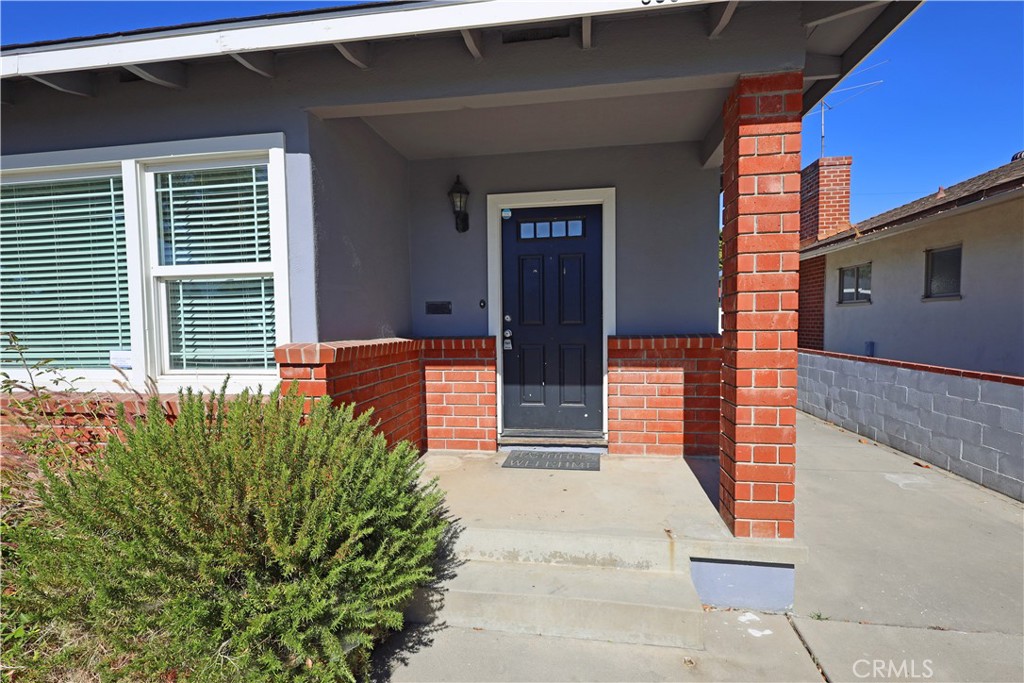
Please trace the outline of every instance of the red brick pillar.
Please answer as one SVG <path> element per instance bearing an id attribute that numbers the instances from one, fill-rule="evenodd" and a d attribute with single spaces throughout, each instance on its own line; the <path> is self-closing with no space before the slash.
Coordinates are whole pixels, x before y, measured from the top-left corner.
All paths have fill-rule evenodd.
<path id="1" fill-rule="evenodd" d="M 724 106 L 723 327 L 722 406 L 720 448 L 720 513 L 737 537 L 792 538 L 794 534 L 795 419 L 797 372 L 797 330 L 800 206 L 800 143 L 803 76 L 800 71 L 739 78 Z"/>

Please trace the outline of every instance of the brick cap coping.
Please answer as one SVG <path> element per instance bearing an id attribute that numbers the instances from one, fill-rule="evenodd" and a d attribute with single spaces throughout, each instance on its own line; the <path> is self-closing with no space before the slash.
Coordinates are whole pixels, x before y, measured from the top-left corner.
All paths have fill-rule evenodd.
<path id="1" fill-rule="evenodd" d="M 328 364 L 337 362 L 419 350 L 450 349 L 478 349 L 490 351 L 496 349 L 496 339 L 492 336 L 477 337 L 436 337 L 419 339 L 391 338 L 286 344 L 275 348 L 275 361 L 281 364 Z M 682 335 L 618 335 L 608 337 L 609 349 L 718 348 L 722 346 L 722 337 L 718 334 L 686 334 Z"/>
<path id="2" fill-rule="evenodd" d="M 1024 386 L 1024 376 L 980 372 L 962 369 L 928 365 L 903 361 L 824 351 L 814 349 L 798 348 L 799 352 L 827 357 L 878 364 L 938 374 L 950 375 L 1019 386 Z"/>
<path id="3" fill-rule="evenodd" d="M 839 156 L 835 157 L 821 157 L 810 165 L 816 164 L 820 166 L 843 166 L 852 165 L 852 156 Z"/>
<path id="4" fill-rule="evenodd" d="M 445 337 L 421 339 L 397 338 L 284 344 L 275 349 L 275 361 L 281 364 L 326 364 L 414 351 L 437 349 L 477 349 L 494 350 L 496 343 L 494 337 Z"/>
<path id="5" fill-rule="evenodd" d="M 722 336 L 717 334 L 688 334 L 686 335 L 617 335 L 608 337 L 608 349 L 613 350 L 679 349 L 688 348 L 722 348 Z"/>

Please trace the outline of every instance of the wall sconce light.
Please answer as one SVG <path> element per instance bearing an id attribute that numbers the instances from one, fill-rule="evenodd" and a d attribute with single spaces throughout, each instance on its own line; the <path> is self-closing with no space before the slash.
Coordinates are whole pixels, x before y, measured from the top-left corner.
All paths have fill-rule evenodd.
<path id="1" fill-rule="evenodd" d="M 455 181 L 448 193 L 455 219 L 455 227 L 458 232 L 462 233 L 467 231 L 469 226 L 467 208 L 468 204 L 469 190 L 462 184 L 458 174 Z"/>

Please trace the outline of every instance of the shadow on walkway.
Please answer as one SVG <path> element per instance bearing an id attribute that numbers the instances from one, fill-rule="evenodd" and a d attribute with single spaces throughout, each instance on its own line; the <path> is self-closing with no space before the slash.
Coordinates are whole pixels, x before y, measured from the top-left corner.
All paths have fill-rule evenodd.
<path id="1" fill-rule="evenodd" d="M 382 683 L 391 680 L 392 673 L 398 668 L 408 666 L 410 656 L 434 644 L 434 635 L 447 628 L 447 624 L 435 618 L 443 609 L 446 591 L 445 584 L 455 577 L 459 568 L 467 562 L 458 558 L 456 551 L 457 540 L 465 528 L 460 519 L 451 517 L 447 508 L 444 514 L 449 524 L 439 546 L 434 565 L 434 580 L 416 592 L 413 601 L 421 604 L 421 611 L 434 616 L 429 623 L 408 623 L 408 616 L 404 629 L 392 634 L 374 649 L 370 680 Z"/>

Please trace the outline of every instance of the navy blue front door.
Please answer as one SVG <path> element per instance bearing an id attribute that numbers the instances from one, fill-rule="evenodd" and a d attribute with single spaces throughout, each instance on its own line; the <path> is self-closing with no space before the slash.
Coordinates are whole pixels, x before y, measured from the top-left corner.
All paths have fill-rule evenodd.
<path id="1" fill-rule="evenodd" d="M 604 399 L 603 395 L 601 205 L 506 210 L 502 215 L 503 306 L 502 311 L 503 394 L 503 433 L 507 436 L 567 436 L 600 434 L 603 429 Z"/>

